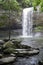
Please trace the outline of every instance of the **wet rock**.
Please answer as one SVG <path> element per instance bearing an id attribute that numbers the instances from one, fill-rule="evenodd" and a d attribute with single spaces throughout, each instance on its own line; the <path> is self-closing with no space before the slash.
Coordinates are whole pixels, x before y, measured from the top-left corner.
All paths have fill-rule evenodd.
<path id="1" fill-rule="evenodd" d="M 6 42 L 3 46 L 4 47 L 8 47 L 6 48 L 11 47 L 13 46 L 13 45 L 12 41 L 10 41 Z"/>
<path id="2" fill-rule="evenodd" d="M 2 40 L 0 40 L 0 45 L 4 45 L 2 44 L 6 43 Z"/>
<path id="3" fill-rule="evenodd" d="M 39 52 L 40 51 L 35 49 L 30 51 L 29 50 L 29 54 L 33 54 L 31 55 L 35 54 L 38 54 Z"/>
<path id="4" fill-rule="evenodd" d="M 4 49 L 12 48 L 16 48 L 14 44 L 13 45 L 12 41 L 9 41 L 4 44 L 3 45 L 3 49 L 6 48 Z"/>
<path id="5" fill-rule="evenodd" d="M 30 50 L 31 48 L 31 46 L 23 45 L 21 45 L 21 49 L 26 49 Z"/>
<path id="6" fill-rule="evenodd" d="M 15 47 L 17 48 L 24 49 L 29 49 L 30 51 L 31 46 L 24 45 L 20 44 L 21 42 L 22 41 L 17 41 L 13 40 L 11 41 L 13 42 Z"/>
<path id="7" fill-rule="evenodd" d="M 13 40 L 11 41 L 13 42 L 15 47 L 17 48 L 21 48 L 21 43 L 20 45 L 21 41 Z"/>
<path id="8" fill-rule="evenodd" d="M 2 41 L 8 42 L 9 40 L 10 39 L 5 39 Z"/>
<path id="9" fill-rule="evenodd" d="M 43 65 L 43 61 L 39 61 L 39 65 Z"/>
<path id="10" fill-rule="evenodd" d="M 2 51 L 4 52 L 2 53 L 6 54 L 10 54 L 15 52 L 14 49 L 15 48 L 8 48 Z"/>
<path id="11" fill-rule="evenodd" d="M 11 62 L 15 61 L 16 57 L 4 57 L 6 58 L 1 58 L 0 60 L 0 64 L 10 63 Z"/>
<path id="12" fill-rule="evenodd" d="M 2 56 L 4 55 L 0 54 L 0 58 L 4 57 Z"/>
<path id="13" fill-rule="evenodd" d="M 15 44 L 22 42 L 19 40 L 12 40 L 13 43 L 17 43 Z"/>
<path id="14" fill-rule="evenodd" d="M 13 45 L 12 41 L 10 41 L 6 42 L 3 46 L 3 53 L 5 54 L 9 54 L 13 53 L 15 48 L 16 48 L 14 44 Z"/>
<path id="15" fill-rule="evenodd" d="M 0 45 L 0 51 L 2 47 Z"/>
<path id="16" fill-rule="evenodd" d="M 30 56 L 35 55 L 39 53 L 39 50 L 35 49 L 31 50 L 25 49 L 14 49 L 17 51 L 13 52 L 18 55 L 16 56 Z"/>
<path id="17" fill-rule="evenodd" d="M 15 57 L 15 54 L 11 53 L 10 55 L 14 57 Z"/>

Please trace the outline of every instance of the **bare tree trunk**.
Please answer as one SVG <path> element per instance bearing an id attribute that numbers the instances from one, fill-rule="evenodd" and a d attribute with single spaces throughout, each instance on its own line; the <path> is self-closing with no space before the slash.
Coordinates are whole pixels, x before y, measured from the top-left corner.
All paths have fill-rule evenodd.
<path id="1" fill-rule="evenodd" d="M 10 7 L 10 1 L 9 4 L 9 39 L 10 41 L 11 33 L 11 28 L 10 17 L 11 12 Z"/>

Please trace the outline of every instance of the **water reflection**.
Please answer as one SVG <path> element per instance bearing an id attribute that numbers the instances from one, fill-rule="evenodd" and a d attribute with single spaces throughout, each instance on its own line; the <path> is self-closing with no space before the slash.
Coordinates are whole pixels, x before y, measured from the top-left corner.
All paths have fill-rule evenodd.
<path id="1" fill-rule="evenodd" d="M 38 55 L 34 56 L 33 56 L 26 58 L 17 57 L 16 63 L 15 61 L 13 64 L 6 64 L 9 65 L 38 65 L 38 61 L 41 60 L 43 60 L 43 37 L 37 37 L 39 38 L 36 37 L 34 38 L 29 39 L 31 38 L 23 38 L 21 44 L 24 44 L 35 48 L 39 48 L 40 49 L 40 53 Z M 3 35 L 2 38 L 4 38 L 5 36 L 5 32 L 4 34 L 3 32 L 4 37 Z M 14 37 L 15 34 L 14 33 L 12 37 Z M 7 34 L 6 36 L 7 39 Z M 0 35 L 0 39 L 1 37 Z M 2 33 L 0 34 L 1 35 Z"/>
<path id="2" fill-rule="evenodd" d="M 14 63 L 14 65 L 38 65 L 38 59 L 35 57 L 30 57 L 26 58 L 17 58 L 17 62 Z"/>
<path id="3" fill-rule="evenodd" d="M 26 58 L 22 58 L 18 57 L 16 62 L 12 64 L 15 65 L 38 65 L 38 63 L 41 59 L 43 62 L 43 40 L 40 39 L 36 40 L 38 39 L 32 40 L 34 39 L 27 39 L 29 38 L 25 39 L 27 38 L 23 39 L 22 44 L 26 44 L 31 46 L 35 48 L 35 47 L 40 49 L 40 53 L 37 55 Z"/>

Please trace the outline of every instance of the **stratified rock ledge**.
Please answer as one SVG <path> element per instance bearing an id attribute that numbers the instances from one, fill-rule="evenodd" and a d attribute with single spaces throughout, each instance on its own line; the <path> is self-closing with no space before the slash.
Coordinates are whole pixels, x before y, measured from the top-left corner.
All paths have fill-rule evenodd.
<path id="1" fill-rule="evenodd" d="M 39 53 L 39 49 L 34 49 L 29 51 L 28 49 L 15 49 L 14 55 L 15 54 L 18 56 L 24 56 L 22 57 L 26 56 L 30 56 L 35 55 Z"/>

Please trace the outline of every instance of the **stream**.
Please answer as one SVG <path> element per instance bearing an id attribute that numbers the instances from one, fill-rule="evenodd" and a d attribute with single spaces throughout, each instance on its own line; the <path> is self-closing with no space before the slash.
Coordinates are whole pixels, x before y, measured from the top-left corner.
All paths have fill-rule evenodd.
<path id="1" fill-rule="evenodd" d="M 22 39 L 22 40 L 21 44 L 24 44 L 35 48 L 39 48 L 40 50 L 39 54 L 37 55 L 25 57 L 17 57 L 16 61 L 15 62 L 11 64 L 6 64 L 9 65 L 39 65 L 38 62 L 42 60 L 43 62 L 43 36 L 41 39 L 40 35 L 37 40 L 37 36 L 35 39 L 31 38 L 33 39 L 26 38 Z M 1 36 L 0 37 L 0 39 L 4 38 L 3 39 L 8 37 L 6 36 L 4 37 L 3 35 L 6 34 L 2 32 L 0 35 L 2 34 L 4 34 Z M 16 34 L 12 34 L 13 36 L 12 37 L 16 36 L 14 35 Z M 15 32 L 16 32 L 16 31 L 15 30 Z"/>
<path id="2" fill-rule="evenodd" d="M 40 50 L 39 54 L 37 55 L 30 56 L 24 57 L 17 57 L 16 61 L 14 63 L 10 64 L 7 65 L 40 65 L 38 63 L 39 61 L 43 61 L 43 40 L 39 38 L 40 39 L 32 39 L 26 38 L 28 39 L 24 38 L 22 41 L 22 44 L 28 45 L 35 48 L 39 48 Z"/>
<path id="3" fill-rule="evenodd" d="M 21 42 L 24 43 L 26 45 L 27 45 L 31 46 L 35 48 L 39 48 L 40 50 L 39 54 L 37 55 L 32 56 L 24 58 L 18 57 L 16 62 L 12 64 L 15 65 L 38 65 L 38 62 L 42 60 L 43 62 L 43 40 L 39 39 L 36 40 L 35 38 L 35 40 L 31 39 L 32 40 L 27 39 L 23 39 L 25 40 Z M 26 42 L 26 40 L 27 40 L 27 41 Z"/>

